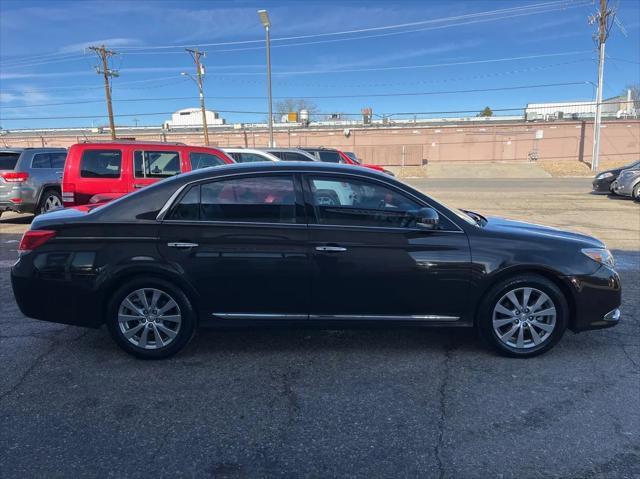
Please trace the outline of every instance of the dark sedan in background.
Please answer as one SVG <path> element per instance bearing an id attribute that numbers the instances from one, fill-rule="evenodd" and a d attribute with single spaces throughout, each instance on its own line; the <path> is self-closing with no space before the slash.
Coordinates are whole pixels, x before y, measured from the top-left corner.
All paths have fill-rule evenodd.
<path id="1" fill-rule="evenodd" d="M 592 185 L 594 193 L 606 194 L 615 193 L 613 190 L 613 184 L 623 170 L 632 169 L 640 169 L 640 160 L 633 163 L 614 169 L 609 170 L 599 173 L 594 179 Z"/>
<path id="2" fill-rule="evenodd" d="M 527 358 L 551 349 L 567 329 L 578 331 L 613 326 L 620 318 L 621 285 L 611 255 L 602 242 L 589 236 L 452 209 L 389 176 L 366 168 L 310 162 L 244 164 L 199 170 L 162 181 L 100 207 L 56 211 L 36 218 L 19 245 L 20 257 L 11 272 L 13 290 L 22 313 L 33 318 L 90 327 L 106 325 L 119 346 L 140 358 L 167 358 L 187 345 L 198 325 L 245 326 L 258 324 L 317 325 L 334 328 L 365 324 L 476 327 L 483 338 L 501 354 Z"/>

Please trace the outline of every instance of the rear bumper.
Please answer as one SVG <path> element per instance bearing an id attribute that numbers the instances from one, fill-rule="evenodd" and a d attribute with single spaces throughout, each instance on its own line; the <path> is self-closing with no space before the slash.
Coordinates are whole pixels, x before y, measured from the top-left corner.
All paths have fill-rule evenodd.
<path id="1" fill-rule="evenodd" d="M 16 203 L 9 201 L 0 201 L 0 212 L 5 211 L 11 211 L 19 213 L 33 213 L 35 209 L 35 205 L 28 203 Z"/>
<path id="2" fill-rule="evenodd" d="M 618 324 L 620 320 L 621 290 L 620 278 L 616 272 L 609 268 L 602 266 L 594 274 L 586 276 L 574 276 L 566 278 L 573 294 L 573 315 L 569 328 L 575 332 L 612 327 Z"/>
<path id="3" fill-rule="evenodd" d="M 32 262 L 19 260 L 11 269 L 11 280 L 14 296 L 19 308 L 24 315 L 31 318 L 58 323 L 97 328 L 102 324 L 102 312 L 100 308 L 102 300 L 93 287 L 93 278 L 71 277 L 66 273 L 61 277 L 57 274 L 49 274 L 37 271 L 33 266 Z"/>

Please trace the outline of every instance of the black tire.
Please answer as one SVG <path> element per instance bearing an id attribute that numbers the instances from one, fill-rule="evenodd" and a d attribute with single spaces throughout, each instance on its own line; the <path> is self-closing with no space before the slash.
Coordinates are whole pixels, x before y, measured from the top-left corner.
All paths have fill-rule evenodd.
<path id="1" fill-rule="evenodd" d="M 632 193 L 632 198 L 636 201 L 640 201 L 640 183 L 638 183 L 638 184 L 634 186 Z"/>
<path id="2" fill-rule="evenodd" d="M 197 317 L 191 302 L 185 293 L 179 288 L 158 277 L 136 277 L 136 278 L 128 282 L 114 293 L 109 300 L 105 322 L 110 333 L 117 344 L 128 353 L 142 359 L 164 359 L 176 354 L 186 346 L 195 334 L 197 327 Z M 177 335 L 165 346 L 154 349 L 144 349 L 134 344 L 127 339 L 120 327 L 118 316 L 121 303 L 132 293 L 140 289 L 153 289 L 163 292 L 176 302 L 178 307 L 177 311 L 181 317 L 181 322 L 177 331 Z M 148 328 L 152 329 L 153 325 L 147 324 Z"/>
<path id="3" fill-rule="evenodd" d="M 57 202 L 60 206 L 60 208 L 63 208 L 63 203 L 61 193 L 57 189 L 49 188 L 44 191 L 38 204 L 34 212 L 35 216 L 41 214 L 54 210 L 50 208 L 51 202 Z"/>
<path id="4" fill-rule="evenodd" d="M 561 338 L 566 330 L 569 318 L 569 311 L 567 300 L 561 290 L 551 281 L 541 276 L 534 274 L 522 274 L 508 278 L 497 283 L 488 291 L 480 305 L 476 319 L 476 326 L 482 339 L 501 355 L 512 357 L 524 358 L 533 357 L 544 353 L 554 347 Z M 519 288 L 531 288 L 545 293 L 552 302 L 556 313 L 555 326 L 540 344 L 534 345 L 525 349 L 510 346 L 500 339 L 493 326 L 494 309 L 500 300 L 508 293 Z M 532 326 L 527 323 L 524 334 L 529 336 L 529 344 L 533 343 L 533 338 L 528 330 Z M 508 329 L 517 323 L 511 323 L 503 327 Z"/>

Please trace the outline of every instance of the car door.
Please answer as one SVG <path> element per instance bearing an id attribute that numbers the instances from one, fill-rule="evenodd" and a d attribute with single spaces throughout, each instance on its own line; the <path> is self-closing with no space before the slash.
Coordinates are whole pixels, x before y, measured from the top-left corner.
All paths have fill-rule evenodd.
<path id="1" fill-rule="evenodd" d="M 293 174 L 253 174 L 227 176 L 190 186 L 167 215 L 160 228 L 160 249 L 165 258 L 180 268 L 199 293 L 202 317 L 224 319 L 308 319 L 310 292 L 310 261 L 308 251 L 308 231 L 299 181 Z"/>
<path id="2" fill-rule="evenodd" d="M 455 321 L 462 316 L 469 289 L 471 270 L 470 246 L 465 232 L 451 220 L 440 214 L 439 229 L 427 230 L 418 227 L 410 221 L 414 211 L 425 207 L 425 203 L 394 186 L 378 180 L 348 175 L 307 174 L 304 181 L 305 194 L 310 222 L 309 228 L 313 267 L 311 305 L 311 319 L 386 319 L 440 321 Z"/>

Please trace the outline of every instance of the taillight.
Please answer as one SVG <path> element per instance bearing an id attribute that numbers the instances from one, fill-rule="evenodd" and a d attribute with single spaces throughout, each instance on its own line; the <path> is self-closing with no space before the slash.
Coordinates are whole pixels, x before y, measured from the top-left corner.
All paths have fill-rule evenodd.
<path id="1" fill-rule="evenodd" d="M 25 172 L 4 172 L 0 174 L 6 182 L 15 183 L 19 183 L 27 181 L 29 174 Z"/>
<path id="2" fill-rule="evenodd" d="M 41 246 L 56 236 L 56 231 L 50 230 L 28 230 L 23 235 L 17 250 L 19 254 L 25 254 L 30 252 Z"/>
<path id="3" fill-rule="evenodd" d="M 75 188 L 75 184 L 71 183 L 62 183 L 62 199 L 65 206 L 74 206 L 75 202 L 75 194 L 74 196 Z"/>

